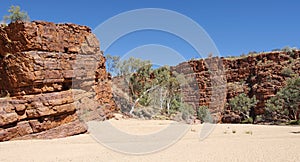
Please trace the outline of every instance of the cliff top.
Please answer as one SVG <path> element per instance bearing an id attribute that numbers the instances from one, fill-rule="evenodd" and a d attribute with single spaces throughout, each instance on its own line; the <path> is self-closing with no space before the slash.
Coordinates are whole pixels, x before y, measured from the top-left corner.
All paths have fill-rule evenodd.
<path id="1" fill-rule="evenodd" d="M 13 23 L 12 23 L 5 27 L 0 27 L 0 55 L 4 56 L 8 53 L 14 53 L 22 51 L 28 51 L 32 50 L 41 51 L 57 52 L 72 53 L 82 53 L 82 47 L 86 45 L 98 48 L 99 51 L 100 46 L 98 41 L 92 33 L 90 27 L 67 23 L 61 24 L 57 24 L 50 22 L 37 21 L 29 22 L 24 22 L 18 21 Z"/>

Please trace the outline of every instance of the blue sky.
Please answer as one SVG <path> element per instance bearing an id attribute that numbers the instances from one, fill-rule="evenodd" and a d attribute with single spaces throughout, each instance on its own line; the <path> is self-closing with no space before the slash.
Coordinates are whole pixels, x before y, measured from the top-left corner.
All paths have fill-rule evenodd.
<path id="1" fill-rule="evenodd" d="M 126 11 L 142 8 L 161 8 L 176 11 L 191 18 L 204 28 L 215 43 L 222 56 L 237 55 L 251 51 L 269 51 L 276 48 L 281 48 L 288 45 L 293 47 L 295 46 L 300 47 L 300 24 L 299 20 L 300 16 L 299 11 L 300 1 L 294 0 L 218 0 L 213 0 L 207 1 L 203 0 L 176 1 L 178 0 L 112 0 L 108 1 L 96 0 L 57 1 L 59 0 L 43 1 L 33 0 L 29 1 L 19 0 L 2 0 L 0 7 L 0 16 L 5 15 L 10 5 L 20 5 L 23 10 L 27 11 L 32 20 L 44 20 L 54 22 L 70 22 L 88 26 L 94 29 L 100 24 L 111 17 Z M 197 53 L 190 45 L 174 35 L 157 31 L 145 31 L 141 32 L 132 33 L 122 38 L 115 43 L 105 52 L 115 55 L 122 55 L 137 47 L 149 44 L 159 44 L 173 49 L 188 58 L 197 57 Z"/>

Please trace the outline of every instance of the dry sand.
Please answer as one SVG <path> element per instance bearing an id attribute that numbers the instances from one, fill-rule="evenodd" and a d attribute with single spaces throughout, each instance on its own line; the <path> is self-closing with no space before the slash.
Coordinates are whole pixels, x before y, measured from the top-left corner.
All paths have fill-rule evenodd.
<path id="1" fill-rule="evenodd" d="M 284 126 L 249 125 L 231 124 L 217 124 L 212 133 L 203 141 L 199 141 L 199 133 L 203 125 L 191 125 L 183 138 L 173 145 L 159 152 L 143 155 L 129 155 L 113 151 L 96 142 L 90 134 L 85 134 L 61 139 L 45 140 L 32 140 L 18 141 L 0 142 L 0 162 L 11 161 L 34 161 L 38 162 L 43 161 L 106 161 L 163 161 L 244 161 L 249 161 L 253 162 L 264 161 L 289 161 L 300 162 L 300 127 Z M 156 120 L 154 121 L 127 119 L 125 120 L 111 120 L 112 125 L 126 132 L 134 134 L 145 134 L 157 131 L 167 126 L 170 121 L 162 121 Z"/>

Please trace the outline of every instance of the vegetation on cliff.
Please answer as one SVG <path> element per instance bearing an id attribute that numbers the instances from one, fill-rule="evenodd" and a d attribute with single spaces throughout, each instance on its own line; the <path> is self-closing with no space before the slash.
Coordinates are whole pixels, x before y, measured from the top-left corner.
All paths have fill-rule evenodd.
<path id="1" fill-rule="evenodd" d="M 127 70 L 129 91 L 133 105 L 130 112 L 133 112 L 135 107 L 157 107 L 160 111 L 160 113 L 168 116 L 180 112 L 186 116 L 188 114 L 203 121 L 207 114 L 213 110 L 209 107 L 210 101 L 211 87 L 209 77 L 206 72 L 208 70 L 205 63 L 207 61 L 212 61 L 210 66 L 217 67 L 223 66 L 226 70 L 227 86 L 227 103 L 221 109 L 226 111 L 230 111 L 233 113 L 220 113 L 226 115 L 234 114 L 227 122 L 249 123 L 258 122 L 268 123 L 271 121 L 286 117 L 286 120 L 281 120 L 283 123 L 293 119 L 297 119 L 297 113 L 299 110 L 299 93 L 294 92 L 298 85 L 295 82 L 292 86 L 289 80 L 291 78 L 299 78 L 299 51 L 294 48 L 285 47 L 281 50 L 267 53 L 252 53 L 248 56 L 237 58 L 233 60 L 225 58 L 223 59 L 213 57 L 203 60 L 191 60 L 187 65 L 181 64 L 173 68 L 171 72 L 169 67 L 164 67 L 153 69 L 151 64 L 148 61 L 148 66 L 143 65 L 135 58 L 131 58 L 131 61 L 121 61 L 117 58 L 113 56 L 109 56 L 107 61 L 118 62 L 119 64 L 112 64 L 115 70 L 126 69 L 136 69 L 131 71 Z M 187 77 L 190 73 L 185 74 L 186 68 L 191 67 L 193 69 L 192 73 L 197 76 L 197 82 L 201 96 L 205 97 L 196 98 L 185 92 L 185 87 L 180 85 Z M 197 107 L 193 107 L 193 111 L 190 111 L 189 104 L 183 104 L 187 100 L 193 99 L 199 104 L 199 100 L 204 102 Z M 135 65 L 140 64 L 139 68 L 125 68 L 128 64 Z M 271 100 L 277 109 L 270 108 Z M 276 115 L 271 120 L 270 116 L 272 113 Z M 283 108 L 279 102 L 285 101 Z M 180 77 L 185 79 L 178 79 Z M 277 98 L 273 97 L 275 94 Z M 213 60 L 215 60 L 216 66 Z M 223 62 L 217 60 L 223 60 Z"/>
<path id="2" fill-rule="evenodd" d="M 3 18 L 4 22 L 6 23 L 7 21 L 11 22 L 20 21 L 29 21 L 30 19 L 30 18 L 27 13 L 26 11 L 22 11 L 20 7 L 21 6 L 16 6 L 12 5 L 8 11 L 10 13 L 9 15 L 5 15 Z"/>

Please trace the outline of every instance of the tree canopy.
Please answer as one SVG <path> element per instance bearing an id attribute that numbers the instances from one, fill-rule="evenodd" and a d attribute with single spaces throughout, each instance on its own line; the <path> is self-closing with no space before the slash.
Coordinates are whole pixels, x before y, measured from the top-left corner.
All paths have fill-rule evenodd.
<path id="1" fill-rule="evenodd" d="M 21 21 L 29 21 L 30 19 L 27 13 L 28 12 L 22 11 L 21 10 L 20 6 L 16 6 L 12 5 L 8 11 L 11 14 L 7 15 L 6 14 L 3 18 L 5 23 L 8 19 L 10 22 Z"/>
<path id="2" fill-rule="evenodd" d="M 299 120 L 300 98 L 300 76 L 295 77 L 288 80 L 286 86 L 281 89 L 277 92 L 275 96 L 269 99 L 266 104 L 266 113 L 275 112 L 278 114 L 284 115 L 288 115 L 290 119 L 295 119 Z"/>
<path id="3" fill-rule="evenodd" d="M 229 107 L 230 106 L 232 110 L 238 111 L 242 113 L 246 116 L 249 117 L 248 113 L 247 113 L 252 107 L 256 107 L 254 106 L 259 102 L 255 99 L 257 98 L 254 96 L 251 98 L 250 98 L 244 93 L 243 93 L 239 94 L 240 95 L 233 97 L 235 98 L 230 99 L 229 103 Z"/>
<path id="4" fill-rule="evenodd" d="M 106 58 L 106 65 L 109 72 L 114 76 L 119 76 L 123 77 L 125 82 L 128 87 L 130 99 L 133 103 L 130 113 L 132 113 L 136 106 L 140 106 L 145 107 L 149 106 L 154 107 L 160 109 L 162 114 L 171 114 L 174 112 L 179 110 L 179 108 L 183 106 L 180 91 L 180 86 L 188 83 L 188 80 L 181 74 L 176 73 L 175 71 L 171 71 L 170 67 L 164 66 L 157 68 L 153 68 L 151 61 L 147 60 L 142 60 L 138 58 L 131 57 L 126 60 L 121 60 L 119 56 L 113 56 L 107 53 Z"/>

